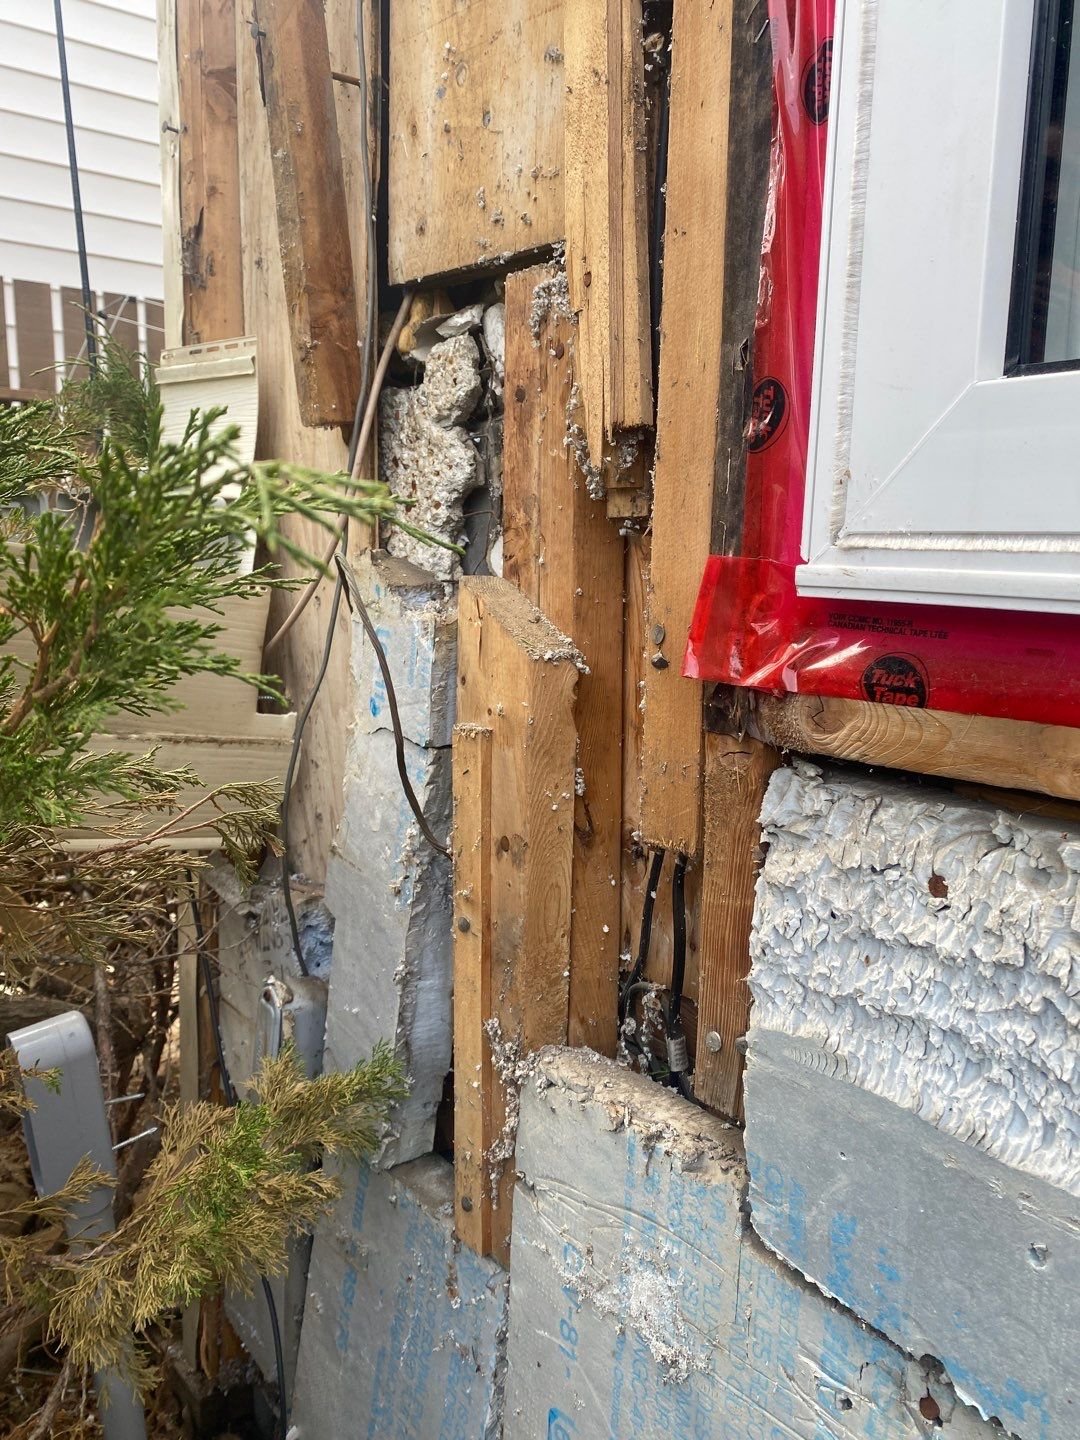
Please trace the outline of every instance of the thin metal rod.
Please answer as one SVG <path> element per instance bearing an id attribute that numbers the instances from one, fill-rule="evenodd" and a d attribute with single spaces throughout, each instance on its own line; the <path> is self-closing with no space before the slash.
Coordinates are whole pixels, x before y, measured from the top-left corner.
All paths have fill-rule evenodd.
<path id="1" fill-rule="evenodd" d="M 78 253 L 79 259 L 86 342 L 87 361 L 92 374 L 97 371 L 97 351 L 92 312 L 93 300 L 90 286 L 87 247 L 86 243 L 68 70 L 62 11 L 62 0 L 54 0 L 54 9 L 60 73 Z"/>
<path id="2" fill-rule="evenodd" d="M 133 1144 L 156 1133 L 160 1127 L 153 1125 L 143 1131 L 116 1144 L 112 1147 L 114 1152 L 124 1148 Z"/>

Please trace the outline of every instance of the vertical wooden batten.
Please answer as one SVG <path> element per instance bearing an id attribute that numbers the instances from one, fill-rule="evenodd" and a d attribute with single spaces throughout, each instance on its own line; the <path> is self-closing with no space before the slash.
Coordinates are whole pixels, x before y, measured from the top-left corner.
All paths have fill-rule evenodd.
<path id="1" fill-rule="evenodd" d="M 515 1107 L 521 1061 L 544 1045 L 566 1043 L 568 1008 L 576 750 L 573 697 L 579 674 L 572 646 L 511 583 L 497 578 L 464 578 L 459 591 L 458 726 L 488 728 L 491 738 L 490 795 L 490 942 L 480 955 L 459 948 L 455 960 L 469 965 L 467 993 L 490 995 L 490 1014 L 475 1004 L 465 1012 L 484 1033 L 459 1038 L 476 1078 L 476 1054 L 490 1049 L 491 1073 L 490 1131 L 494 1141 L 486 1149 L 475 1135 L 476 1106 L 458 1077 L 455 1103 L 467 1149 L 483 1153 L 484 1175 L 477 1203 L 490 1208 L 491 1253 L 508 1265 L 514 1182 Z M 465 867 L 454 879 L 455 900 L 463 900 L 477 852 L 484 854 L 482 819 L 467 829 L 460 809 L 453 844 Z M 473 968 L 478 960 L 490 972 L 477 982 Z"/>
<path id="2" fill-rule="evenodd" d="M 479 1255 L 492 1252 L 492 1210 L 487 1160 L 495 1137 L 491 1122 L 495 1083 L 490 1042 L 484 1031 L 485 1021 L 492 1015 L 491 966 L 492 797 L 491 792 L 492 729 L 474 725 L 457 725 L 453 740 L 455 951 L 454 962 L 455 1225 L 460 1239 Z"/>
<path id="3" fill-rule="evenodd" d="M 177 348 L 183 344 L 183 321 L 184 297 L 182 244 L 180 135 L 182 122 L 179 85 L 177 11 L 179 0 L 158 0 L 158 45 L 159 113 L 161 136 L 163 275 L 163 340 L 165 348 Z"/>
<path id="4" fill-rule="evenodd" d="M 176 0 L 179 119 L 179 203 L 184 316 L 181 342 L 195 344 L 239 336 L 245 333 L 241 268 L 240 173 L 237 114 L 237 7 L 234 0 Z"/>
<path id="5" fill-rule="evenodd" d="M 576 0 L 563 11 L 566 82 L 564 128 L 566 264 L 571 306 L 578 318 L 576 373 L 589 461 L 596 470 L 607 470 L 608 451 L 620 431 L 652 426 L 653 413 L 643 55 L 641 0 Z"/>
<path id="6" fill-rule="evenodd" d="M 727 207 L 726 174 L 734 0 L 705 0 L 699 5 L 676 5 L 674 14 L 661 347 L 647 636 L 650 659 L 645 671 L 643 755 L 643 830 L 646 841 L 694 855 L 702 848 L 702 686 L 681 676 L 684 648 L 710 544 L 718 427 L 718 402 L 722 384 L 721 341 L 724 319 L 724 266 Z"/>
<path id="7" fill-rule="evenodd" d="M 267 114 L 261 96 L 256 39 L 241 9 L 236 16 L 241 174 L 242 281 L 247 330 L 258 343 L 259 419 L 256 458 L 285 460 L 334 472 L 344 467 L 347 449 L 339 431 L 306 428 L 300 414 L 280 253 Z M 290 804 L 290 852 L 295 868 L 316 884 L 324 883 L 330 846 L 342 813 L 346 731 L 342 718 L 350 708 L 349 623 L 343 612 L 326 673 L 306 730 Z M 292 700 L 303 704 L 319 671 L 333 586 L 325 582 L 273 658 Z M 345 166 L 350 240 L 358 275 L 364 275 L 367 262 L 367 225 L 359 174 L 359 143 L 349 146 Z M 358 67 L 354 5 L 334 0 L 326 14 L 334 69 L 355 76 Z M 358 135 L 372 134 L 361 113 L 357 86 L 340 86 L 337 98 L 339 134 L 355 123 Z M 297 515 L 288 521 L 289 534 L 310 552 L 320 552 L 326 543 L 326 531 Z M 272 596 L 269 629 L 276 629 L 295 600 L 293 593 L 277 592 Z M 365 4 L 369 59 L 379 54 L 372 32 L 372 6 Z M 288 557 L 281 557 L 285 573 L 307 575 Z M 358 283 L 357 305 L 363 306 L 366 282 Z M 364 540 L 352 526 L 350 545 Z"/>
<path id="8" fill-rule="evenodd" d="M 704 860 L 701 913 L 702 937 L 698 1006 L 698 1025 L 694 1092 L 699 1100 L 730 1119 L 742 1118 L 742 1058 L 737 1044 L 747 1031 L 750 1003 L 748 982 L 755 883 L 760 864 L 760 812 L 766 786 L 780 759 L 778 751 L 756 739 L 711 733 L 707 736 L 704 790 Z"/>
<path id="9" fill-rule="evenodd" d="M 258 0 L 256 11 L 262 86 L 267 114 L 280 253 L 297 391 L 302 421 L 309 426 L 345 425 L 352 419 L 360 377 L 360 361 L 357 308 L 346 194 L 326 20 L 322 0 Z"/>
<path id="10" fill-rule="evenodd" d="M 575 809 L 568 1042 L 615 1054 L 619 957 L 622 790 L 622 681 L 624 540 L 608 519 L 604 501 L 592 497 L 567 444 L 567 407 L 577 372 L 578 357 L 574 325 L 550 309 L 538 315 L 536 301 L 555 272 L 544 265 L 510 275 L 506 283 L 506 420 L 504 434 L 504 572 L 579 649 L 589 670 L 579 678 L 574 714 L 578 736 L 578 779 Z"/>

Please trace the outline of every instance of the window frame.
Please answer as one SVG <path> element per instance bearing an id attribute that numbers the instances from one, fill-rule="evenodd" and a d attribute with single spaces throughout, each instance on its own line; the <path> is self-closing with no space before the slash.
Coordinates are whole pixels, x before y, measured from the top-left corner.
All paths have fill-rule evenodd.
<path id="1" fill-rule="evenodd" d="M 1038 34 L 1051 0 L 837 0 L 833 58 L 833 98 L 826 172 L 813 400 L 811 410 L 802 565 L 795 574 L 800 594 L 1049 611 L 1080 612 L 1080 372 L 1072 362 L 1008 369 L 1016 328 L 1017 241 L 1024 224 L 1021 196 L 1030 152 L 1032 36 Z M 956 185 L 955 202 L 933 245 L 920 244 L 910 198 L 920 156 L 939 154 L 962 175 L 967 164 L 978 183 Z M 955 278 L 958 316 L 951 330 L 926 297 Z M 922 65 L 912 114 L 897 115 L 905 63 Z M 906 167 L 908 187 L 891 196 L 885 177 Z M 953 64 L 948 42 L 960 39 L 967 66 Z M 890 376 L 890 344 L 909 352 Z M 915 375 L 911 357 L 924 352 L 935 357 Z M 899 291 L 908 276 L 912 295 Z"/>

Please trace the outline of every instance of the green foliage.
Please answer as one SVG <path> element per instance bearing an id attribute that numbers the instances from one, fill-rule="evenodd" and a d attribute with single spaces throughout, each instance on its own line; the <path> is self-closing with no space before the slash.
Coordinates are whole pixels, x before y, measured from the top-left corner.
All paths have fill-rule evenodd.
<path id="1" fill-rule="evenodd" d="M 163 1314 L 222 1288 L 250 1290 L 257 1274 L 276 1275 L 285 1270 L 288 1238 L 309 1228 L 340 1194 L 337 1180 L 313 1163 L 326 1153 L 358 1158 L 372 1150 L 386 1107 L 403 1093 L 400 1066 L 384 1045 L 351 1071 L 307 1079 L 291 1050 L 264 1063 L 253 1084 L 251 1100 L 233 1109 L 205 1103 L 167 1111 L 162 1149 L 146 1173 L 141 1204 L 117 1230 L 87 1255 L 51 1252 L 48 1228 L 33 1232 L 43 1237 L 38 1247 L 0 1236 L 0 1267 L 7 1300 L 48 1315 L 50 1335 L 68 1350 L 77 1367 L 132 1369 L 144 1384 L 150 1375 L 131 1348 L 132 1329 L 139 1335 Z M 104 1181 L 86 1163 L 77 1168 L 63 1194 L 27 1203 L 22 1212 L 54 1225 Z"/>

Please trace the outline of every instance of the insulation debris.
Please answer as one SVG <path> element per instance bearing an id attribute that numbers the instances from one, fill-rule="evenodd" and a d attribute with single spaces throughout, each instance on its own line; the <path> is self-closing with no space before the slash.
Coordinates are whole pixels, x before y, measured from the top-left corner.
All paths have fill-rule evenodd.
<path id="1" fill-rule="evenodd" d="M 482 393 L 478 348 L 472 336 L 465 333 L 432 346 L 422 383 L 414 389 L 387 389 L 380 400 L 379 477 L 398 495 L 414 502 L 408 518 L 417 527 L 450 544 L 458 544 L 463 530 L 462 498 L 483 483 L 485 477 L 478 449 L 461 424 L 473 414 Z M 457 558 L 450 549 L 439 549 L 391 526 L 386 544 L 390 553 L 426 567 L 441 579 L 452 579 L 458 572 Z"/>

